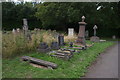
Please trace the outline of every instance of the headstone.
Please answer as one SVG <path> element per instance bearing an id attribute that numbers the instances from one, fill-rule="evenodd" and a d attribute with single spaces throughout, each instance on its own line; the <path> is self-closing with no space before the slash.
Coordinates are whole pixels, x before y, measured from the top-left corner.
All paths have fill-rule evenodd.
<path id="1" fill-rule="evenodd" d="M 116 39 L 116 36 L 114 35 L 113 34 L 112 39 Z"/>
<path id="2" fill-rule="evenodd" d="M 85 38 L 88 39 L 89 37 L 89 31 L 87 29 L 85 33 Z"/>
<path id="3" fill-rule="evenodd" d="M 37 31 L 37 28 L 34 28 L 34 31 Z"/>
<path id="4" fill-rule="evenodd" d="M 71 36 L 69 37 L 74 36 L 74 28 L 68 28 L 68 36 Z"/>
<path id="5" fill-rule="evenodd" d="M 16 29 L 18 33 L 20 32 L 20 28 L 18 28 Z"/>
<path id="6" fill-rule="evenodd" d="M 13 28 L 12 33 L 15 34 L 16 32 L 15 28 L 14 30 Z"/>
<path id="7" fill-rule="evenodd" d="M 38 52 L 45 53 L 49 51 L 50 51 L 50 49 L 47 44 L 48 43 L 42 42 L 41 42 L 38 47 L 38 49 L 37 47 Z"/>
<path id="8" fill-rule="evenodd" d="M 51 49 L 59 49 L 60 48 L 58 42 L 52 42 L 51 45 Z"/>
<path id="9" fill-rule="evenodd" d="M 94 36 L 96 36 L 96 32 L 97 26 L 96 25 L 93 27 L 94 31 Z"/>
<path id="10" fill-rule="evenodd" d="M 81 44 L 85 46 L 86 45 L 85 38 L 85 27 L 87 23 L 84 22 L 85 18 L 86 17 L 82 16 L 82 22 L 79 22 L 79 27 L 78 40 L 77 38 L 76 42 Z"/>
<path id="11" fill-rule="evenodd" d="M 26 31 L 28 30 L 28 26 L 27 19 L 23 19 L 23 30 Z"/>
<path id="12" fill-rule="evenodd" d="M 28 29 L 28 26 L 27 19 L 23 19 L 23 31 L 26 39 L 28 40 L 32 40 L 30 32 Z"/>
<path id="13" fill-rule="evenodd" d="M 64 36 L 63 35 L 59 35 L 58 38 L 58 42 L 59 46 L 63 46 L 64 44 Z"/>
<path id="14" fill-rule="evenodd" d="M 96 25 L 93 27 L 94 31 L 94 37 L 93 35 L 90 39 L 90 41 L 95 42 L 99 42 L 100 40 L 100 38 L 96 36 L 96 32 L 97 26 Z"/>

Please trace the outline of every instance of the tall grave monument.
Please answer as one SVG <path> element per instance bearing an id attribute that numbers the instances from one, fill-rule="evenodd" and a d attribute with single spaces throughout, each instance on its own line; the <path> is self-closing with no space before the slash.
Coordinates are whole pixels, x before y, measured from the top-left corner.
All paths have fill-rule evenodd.
<path id="1" fill-rule="evenodd" d="M 94 37 L 93 35 L 90 39 L 90 41 L 96 42 L 99 42 L 100 41 L 99 37 L 96 36 L 96 30 L 98 27 L 96 25 L 93 27 L 94 31 Z"/>
<path id="2" fill-rule="evenodd" d="M 82 16 L 82 22 L 78 22 L 79 24 L 79 30 L 78 37 L 76 41 L 78 43 L 85 46 L 86 45 L 85 38 L 85 27 L 87 23 L 84 22 L 85 18 L 85 16 Z"/>
<path id="3" fill-rule="evenodd" d="M 30 33 L 29 29 L 28 31 L 28 26 L 27 19 L 24 18 L 23 21 L 23 31 L 26 39 L 31 40 L 32 40 Z"/>

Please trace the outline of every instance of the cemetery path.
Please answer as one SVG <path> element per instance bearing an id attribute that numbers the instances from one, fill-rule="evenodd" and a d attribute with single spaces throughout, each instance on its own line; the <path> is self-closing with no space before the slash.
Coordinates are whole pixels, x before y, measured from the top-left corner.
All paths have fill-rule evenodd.
<path id="1" fill-rule="evenodd" d="M 85 78 L 118 78 L 118 43 L 120 46 L 120 42 L 117 43 L 117 44 L 109 48 L 102 54 L 100 56 L 92 66 L 90 67 L 89 68 L 88 72 L 86 74 Z"/>

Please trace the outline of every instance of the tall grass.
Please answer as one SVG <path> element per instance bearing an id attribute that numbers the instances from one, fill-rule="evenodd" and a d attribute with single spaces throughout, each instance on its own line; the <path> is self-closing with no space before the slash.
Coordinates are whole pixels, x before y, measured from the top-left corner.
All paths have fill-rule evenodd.
<path id="1" fill-rule="evenodd" d="M 41 30 L 36 32 L 34 30 L 33 33 L 31 36 L 32 40 L 30 41 L 26 40 L 23 33 L 22 32 L 14 34 L 11 32 L 8 34 L 3 34 L 2 41 L 3 41 L 2 44 L 2 53 L 4 58 L 7 58 L 17 55 L 24 53 L 28 52 L 26 53 L 28 53 L 32 51 L 35 51 L 37 46 L 38 46 L 40 42 L 45 42 L 50 45 L 50 44 L 52 41 L 56 41 L 56 38 L 51 34 L 54 34 L 54 32 L 52 31 Z"/>
<path id="2" fill-rule="evenodd" d="M 28 53 L 32 51 L 36 51 L 36 49 L 40 42 L 46 42 L 50 47 L 51 42 L 56 41 L 57 41 L 57 37 L 58 33 L 54 30 L 54 31 L 49 30 L 45 31 L 47 30 L 41 30 L 39 31 L 34 31 L 30 32 L 33 34 L 31 36 L 32 40 L 30 41 L 26 40 L 23 33 L 22 32 L 14 34 L 11 32 L 9 32 L 9 34 L 5 33 L 7 34 L 1 34 L 3 35 L 2 40 L 2 50 L 3 58 L 7 58 L 22 54 L 23 53 Z M 74 41 L 76 37 L 71 37 L 65 36 L 65 42 L 67 42 Z"/>

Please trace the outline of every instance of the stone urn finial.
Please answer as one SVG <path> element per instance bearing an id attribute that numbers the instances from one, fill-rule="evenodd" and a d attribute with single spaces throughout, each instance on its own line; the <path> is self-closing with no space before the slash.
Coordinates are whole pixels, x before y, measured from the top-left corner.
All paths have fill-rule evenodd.
<path id="1" fill-rule="evenodd" d="M 94 25 L 93 29 L 97 29 L 98 28 L 97 25 Z"/>
<path id="2" fill-rule="evenodd" d="M 85 18 L 85 16 L 82 16 L 82 22 L 84 22 Z"/>

